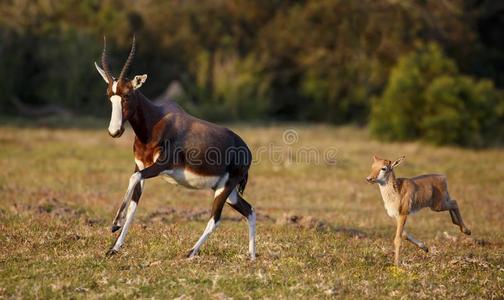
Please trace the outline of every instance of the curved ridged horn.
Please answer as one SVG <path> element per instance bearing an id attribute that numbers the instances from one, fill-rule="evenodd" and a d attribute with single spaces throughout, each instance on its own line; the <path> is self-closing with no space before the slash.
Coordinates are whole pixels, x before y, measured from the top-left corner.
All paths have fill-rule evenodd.
<path id="1" fill-rule="evenodd" d="M 104 46 L 101 59 L 102 67 L 105 72 L 106 77 L 107 77 L 109 82 L 113 82 L 113 79 L 110 73 L 109 67 L 107 62 L 106 47 L 106 38 L 104 35 Z"/>
<path id="2" fill-rule="evenodd" d="M 124 65 L 119 76 L 118 82 L 119 81 L 120 81 L 125 78 L 123 77 L 125 76 L 130 65 L 133 59 L 135 52 L 135 34 L 133 37 L 132 46 L 131 50 L 127 59 L 127 60 Z"/>

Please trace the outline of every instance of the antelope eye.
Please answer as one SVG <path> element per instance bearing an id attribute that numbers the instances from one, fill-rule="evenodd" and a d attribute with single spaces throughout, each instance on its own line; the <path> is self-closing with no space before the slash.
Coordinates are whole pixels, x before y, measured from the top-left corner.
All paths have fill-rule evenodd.
<path id="1" fill-rule="evenodd" d="M 383 171 L 387 171 L 387 167 L 382 167 L 381 170 Z"/>

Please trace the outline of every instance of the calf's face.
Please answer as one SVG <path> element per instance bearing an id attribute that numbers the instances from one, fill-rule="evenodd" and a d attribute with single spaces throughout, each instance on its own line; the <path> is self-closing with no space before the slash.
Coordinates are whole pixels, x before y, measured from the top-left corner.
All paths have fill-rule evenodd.
<path id="1" fill-rule="evenodd" d="M 373 157 L 373 162 L 371 167 L 371 171 L 370 175 L 366 178 L 367 182 L 372 183 L 384 184 L 387 181 L 388 177 L 393 170 L 393 168 L 397 166 L 402 163 L 406 156 L 403 156 L 393 162 L 389 160 L 380 158 L 375 155 Z"/>

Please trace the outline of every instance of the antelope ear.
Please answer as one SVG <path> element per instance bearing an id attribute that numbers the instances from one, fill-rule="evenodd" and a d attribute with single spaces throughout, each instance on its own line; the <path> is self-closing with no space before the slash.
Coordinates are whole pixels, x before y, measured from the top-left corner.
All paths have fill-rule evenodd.
<path id="1" fill-rule="evenodd" d="M 374 155 L 373 156 L 373 160 L 376 161 L 380 160 L 380 158 L 378 156 Z"/>
<path id="2" fill-rule="evenodd" d="M 94 63 L 95 67 L 104 80 L 108 85 L 109 81 L 106 75 L 104 70 L 98 66 L 98 65 L 95 61 Z"/>
<path id="3" fill-rule="evenodd" d="M 141 87 L 146 80 L 147 78 L 147 74 L 142 74 L 144 75 L 139 75 L 135 76 L 133 80 L 131 80 L 131 83 L 133 87 L 135 90 Z"/>
<path id="4" fill-rule="evenodd" d="M 403 156 L 399 158 L 393 162 L 392 161 L 391 167 L 393 168 L 399 165 L 404 161 L 405 157 L 404 154 Z"/>

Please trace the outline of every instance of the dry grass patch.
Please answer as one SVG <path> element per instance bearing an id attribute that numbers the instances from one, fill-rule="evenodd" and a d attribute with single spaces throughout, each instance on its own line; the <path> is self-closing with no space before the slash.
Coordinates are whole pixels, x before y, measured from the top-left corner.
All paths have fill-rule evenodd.
<path id="1" fill-rule="evenodd" d="M 108 138 L 106 130 L 52 129 L 21 128 L 5 126 L 0 128 L 0 275 L 0 298 L 124 298 L 128 297 L 187 298 L 355 298 L 407 297 L 412 298 L 504 298 L 504 222 L 502 216 L 504 209 L 504 152 L 498 149 L 476 151 L 453 148 L 437 148 L 416 143 L 384 144 L 370 139 L 364 130 L 349 127 L 305 126 L 301 125 L 261 127 L 233 126 L 255 151 L 267 144 L 278 145 L 288 161 L 274 162 L 263 159 L 252 166 L 246 197 L 258 211 L 258 260 L 252 263 L 247 258 L 247 227 L 245 221 L 226 207 L 222 224 L 195 259 L 189 260 L 183 256 L 203 231 L 211 202 L 211 192 L 189 190 L 170 185 L 159 179 L 148 180 L 136 219 L 122 252 L 109 260 L 103 256 L 113 239 L 109 226 L 127 185 L 133 166 L 131 129 L 119 140 Z M 401 268 L 392 267 L 394 223 L 386 214 L 377 188 L 365 183 L 373 153 L 390 158 L 406 155 L 405 164 L 397 169 L 397 176 L 410 176 L 427 172 L 441 172 L 448 176 L 451 193 L 458 201 L 465 221 L 474 234 L 470 237 L 463 237 L 451 222 L 448 213 L 420 212 L 408 220 L 407 228 L 431 248 L 427 254 L 408 244 L 403 247 Z M 336 155 L 330 163 L 309 164 L 299 163 L 291 152 L 302 147 L 313 147 L 320 150 L 337 149 Z M 297 130 L 298 140 L 287 148 L 282 142 L 282 133 L 289 128 Z"/>

